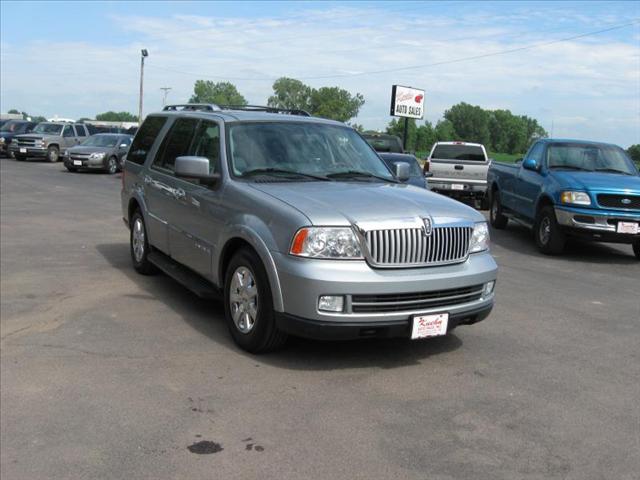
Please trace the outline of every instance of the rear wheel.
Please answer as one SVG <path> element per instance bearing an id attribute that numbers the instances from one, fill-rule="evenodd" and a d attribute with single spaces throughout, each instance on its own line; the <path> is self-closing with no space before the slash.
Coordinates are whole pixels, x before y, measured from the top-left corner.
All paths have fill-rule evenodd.
<path id="1" fill-rule="evenodd" d="M 107 161 L 106 163 L 105 170 L 108 174 L 114 174 L 117 172 L 118 168 L 118 161 L 116 157 L 110 157 Z"/>
<path id="2" fill-rule="evenodd" d="M 130 250 L 133 266 L 136 271 L 144 275 L 150 275 L 156 273 L 157 269 L 148 259 L 148 255 L 150 251 L 150 246 L 148 241 L 144 219 L 140 211 L 136 210 L 131 218 L 130 229 Z"/>
<path id="3" fill-rule="evenodd" d="M 636 241 L 632 246 L 633 247 L 633 251 L 636 257 L 636 259 L 640 260 L 640 241 Z"/>
<path id="4" fill-rule="evenodd" d="M 503 213 L 498 191 L 494 191 L 491 196 L 490 220 L 491 226 L 497 229 L 505 229 L 508 223 L 508 219 Z"/>
<path id="5" fill-rule="evenodd" d="M 47 153 L 46 157 L 49 162 L 54 163 L 58 161 L 59 159 L 59 150 L 57 146 L 51 146 L 47 149 Z"/>
<path id="6" fill-rule="evenodd" d="M 238 346 L 244 350 L 253 353 L 265 352 L 279 348 L 286 342 L 287 335 L 276 327 L 271 290 L 266 272 L 259 258 L 255 252 L 247 248 L 243 248 L 236 253 L 231 260 L 226 272 L 224 290 L 225 318 L 232 337 Z"/>
<path id="7" fill-rule="evenodd" d="M 548 206 L 542 208 L 537 217 L 534 229 L 536 242 L 540 251 L 545 254 L 553 255 L 562 253 L 566 242 L 566 238 L 557 221 L 553 207 Z"/>

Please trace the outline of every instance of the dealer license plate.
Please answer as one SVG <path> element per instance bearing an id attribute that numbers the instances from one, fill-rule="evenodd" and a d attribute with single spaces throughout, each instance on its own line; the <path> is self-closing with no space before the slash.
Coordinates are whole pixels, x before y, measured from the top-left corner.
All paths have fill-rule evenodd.
<path id="1" fill-rule="evenodd" d="M 25 148 L 20 148 L 20 153 L 27 153 L 27 149 Z"/>
<path id="2" fill-rule="evenodd" d="M 451 187 L 452 190 L 464 190 L 464 185 L 462 184 L 452 184 Z"/>
<path id="3" fill-rule="evenodd" d="M 617 233 L 630 234 L 638 234 L 640 228 L 638 223 L 632 222 L 618 222 L 617 229 Z"/>
<path id="4" fill-rule="evenodd" d="M 77 166 L 81 166 L 82 165 L 82 161 L 80 160 L 75 160 L 74 159 L 73 164 Z"/>
<path id="5" fill-rule="evenodd" d="M 416 316 L 412 317 L 412 324 L 411 339 L 418 339 L 439 336 L 446 335 L 447 330 L 449 315 L 448 313 L 437 314 Z"/>

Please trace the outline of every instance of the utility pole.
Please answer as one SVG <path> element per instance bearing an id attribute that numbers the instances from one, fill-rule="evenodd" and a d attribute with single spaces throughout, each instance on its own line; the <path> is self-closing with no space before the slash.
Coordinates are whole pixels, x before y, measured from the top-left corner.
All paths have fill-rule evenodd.
<path id="1" fill-rule="evenodd" d="M 144 66 L 144 62 L 145 58 L 149 55 L 147 49 L 141 49 L 141 58 L 140 81 L 139 104 L 139 114 L 138 116 L 139 120 L 139 124 L 142 124 L 143 116 L 143 88 Z"/>
<path id="2" fill-rule="evenodd" d="M 166 104 L 166 100 L 168 93 L 172 88 L 173 87 L 162 87 L 159 89 L 163 91 L 163 101 L 162 106 L 164 107 Z"/>

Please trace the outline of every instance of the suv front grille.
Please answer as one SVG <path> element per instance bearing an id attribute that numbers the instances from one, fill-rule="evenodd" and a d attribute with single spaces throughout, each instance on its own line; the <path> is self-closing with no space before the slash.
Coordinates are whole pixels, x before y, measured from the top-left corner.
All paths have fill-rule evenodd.
<path id="1" fill-rule="evenodd" d="M 400 294 L 360 295 L 352 295 L 352 313 L 376 313 L 391 312 L 414 311 L 457 305 L 479 300 L 481 298 L 483 290 L 483 285 L 477 285 L 473 286 L 436 291 L 413 293 Z"/>
<path id="2" fill-rule="evenodd" d="M 20 146 L 34 146 L 35 144 L 35 139 L 31 138 L 18 138 L 17 144 Z"/>
<path id="3" fill-rule="evenodd" d="M 71 160 L 88 160 L 90 154 L 86 154 L 74 153 L 70 152 L 69 155 Z"/>
<path id="4" fill-rule="evenodd" d="M 606 194 L 598 194 L 597 199 L 600 206 L 619 209 L 640 209 L 640 196 L 636 195 L 628 195 Z"/>
<path id="5" fill-rule="evenodd" d="M 409 228 L 365 231 L 364 235 L 372 263 L 378 266 L 424 266 L 448 264 L 464 261 L 468 255 L 470 240 L 473 231 L 473 227 L 434 227 L 431 235 L 425 236 L 423 228 Z"/>

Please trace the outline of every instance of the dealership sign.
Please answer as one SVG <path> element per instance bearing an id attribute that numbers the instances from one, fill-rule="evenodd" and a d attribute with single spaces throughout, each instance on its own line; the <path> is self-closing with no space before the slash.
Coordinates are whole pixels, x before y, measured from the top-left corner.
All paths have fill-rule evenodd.
<path id="1" fill-rule="evenodd" d="M 392 90 L 391 105 L 390 114 L 393 116 L 422 119 L 424 115 L 424 90 L 417 89 L 398 85 L 393 85 Z"/>

